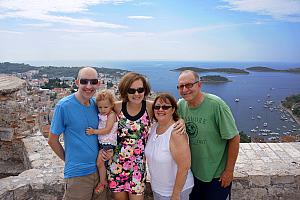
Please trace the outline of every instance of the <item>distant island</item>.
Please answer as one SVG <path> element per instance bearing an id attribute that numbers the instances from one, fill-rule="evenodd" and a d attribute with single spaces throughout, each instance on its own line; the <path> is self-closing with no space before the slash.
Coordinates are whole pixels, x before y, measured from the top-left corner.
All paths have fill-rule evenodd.
<path id="1" fill-rule="evenodd" d="M 201 76 L 200 79 L 202 82 L 207 83 L 220 83 L 229 82 L 231 81 L 227 78 L 222 76 L 216 75 L 209 75 L 207 76 Z"/>
<path id="2" fill-rule="evenodd" d="M 202 73 L 213 72 L 218 72 L 230 74 L 249 74 L 249 72 L 245 70 L 241 69 L 233 68 L 210 68 L 212 69 L 205 68 L 189 67 L 179 67 L 181 68 L 177 68 L 173 70 L 170 71 L 177 71 L 192 70 L 196 72 Z"/>
<path id="3" fill-rule="evenodd" d="M 17 63 L 3 62 L 4 63 L 0 63 L 0 73 L 9 74 L 20 73 L 24 73 L 33 70 L 35 70 L 39 72 L 34 75 L 34 78 L 43 78 L 46 74 L 48 78 L 72 77 L 76 78 L 78 72 L 81 67 L 66 67 L 44 66 L 39 66 L 41 67 L 32 66 L 28 64 L 21 63 Z M 119 77 L 123 76 L 124 73 L 128 72 L 127 70 L 117 69 L 106 68 L 100 67 L 95 67 L 98 73 L 108 74 L 115 77 Z"/>
<path id="4" fill-rule="evenodd" d="M 267 67 L 259 66 L 255 66 L 257 67 L 252 67 L 246 68 L 246 70 L 260 72 L 283 72 L 296 73 L 300 73 L 300 67 L 298 68 L 294 68 L 283 70 L 279 69 L 275 69 Z"/>

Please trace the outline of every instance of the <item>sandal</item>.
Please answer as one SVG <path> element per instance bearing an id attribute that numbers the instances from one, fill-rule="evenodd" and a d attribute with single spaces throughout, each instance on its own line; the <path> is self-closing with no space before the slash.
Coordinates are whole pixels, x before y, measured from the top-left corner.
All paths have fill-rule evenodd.
<path id="1" fill-rule="evenodd" d="M 106 185 L 102 183 L 99 183 L 96 187 L 94 191 L 96 194 L 99 194 L 103 192 L 106 187 Z"/>

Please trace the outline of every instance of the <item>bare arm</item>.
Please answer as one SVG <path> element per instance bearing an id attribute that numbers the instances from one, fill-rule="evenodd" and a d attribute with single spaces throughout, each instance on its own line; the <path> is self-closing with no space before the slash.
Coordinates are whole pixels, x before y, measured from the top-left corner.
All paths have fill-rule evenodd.
<path id="1" fill-rule="evenodd" d="M 122 101 L 116 101 L 114 105 L 114 108 L 113 109 L 116 114 L 119 114 L 122 108 Z"/>
<path id="2" fill-rule="evenodd" d="M 220 178 L 221 184 L 222 187 L 226 187 L 229 186 L 233 179 L 233 176 L 234 168 L 238 155 L 239 149 L 240 135 L 236 135 L 235 137 L 231 138 L 228 142 L 228 158 L 225 169 Z"/>
<path id="3" fill-rule="evenodd" d="M 110 133 L 113 127 L 115 122 L 116 122 L 116 114 L 113 112 L 112 112 L 108 115 L 107 122 L 105 128 L 100 129 L 96 129 L 88 128 L 86 129 L 86 133 L 90 135 L 94 134 L 101 135 L 107 134 Z"/>
<path id="4" fill-rule="evenodd" d="M 173 200 L 179 200 L 180 198 L 180 192 L 181 194 L 183 188 L 186 181 L 187 175 L 191 165 L 191 157 L 190 150 L 188 142 L 188 138 L 187 134 L 176 134 L 174 130 L 171 135 L 170 144 L 170 150 L 173 157 L 178 167 L 174 186 L 173 191 L 171 198 Z"/>
<path id="5" fill-rule="evenodd" d="M 151 122 L 153 118 L 153 115 L 152 106 L 154 102 L 152 101 L 147 100 L 146 103 L 146 108 L 149 115 Z"/>
<path id="6" fill-rule="evenodd" d="M 65 153 L 64 149 L 59 141 L 59 135 L 56 135 L 52 133 L 49 133 L 48 142 L 49 145 L 57 156 L 62 160 L 65 161 Z"/>

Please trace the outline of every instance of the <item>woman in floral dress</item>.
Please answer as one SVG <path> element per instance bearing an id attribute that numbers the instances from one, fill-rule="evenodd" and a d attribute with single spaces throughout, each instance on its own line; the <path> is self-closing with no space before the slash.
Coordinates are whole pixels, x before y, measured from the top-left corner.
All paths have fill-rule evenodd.
<path id="1" fill-rule="evenodd" d="M 115 105 L 115 110 L 119 117 L 118 128 L 118 144 L 114 152 L 111 165 L 109 166 L 108 175 L 109 188 L 113 193 L 113 198 L 116 200 L 125 200 L 129 199 L 142 200 L 144 197 L 144 193 L 146 177 L 146 172 L 144 150 L 146 143 L 151 120 L 153 115 L 152 112 L 152 106 L 153 102 L 145 100 L 145 98 L 150 92 L 150 87 L 145 78 L 141 75 L 136 73 L 130 72 L 125 75 L 120 82 L 119 87 L 118 87 L 122 101 L 117 102 Z"/>

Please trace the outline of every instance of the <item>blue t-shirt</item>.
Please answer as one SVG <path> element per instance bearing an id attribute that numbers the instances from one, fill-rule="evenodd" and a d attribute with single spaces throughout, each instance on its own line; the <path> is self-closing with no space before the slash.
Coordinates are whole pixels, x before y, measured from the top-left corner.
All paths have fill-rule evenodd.
<path id="1" fill-rule="evenodd" d="M 86 106 L 82 105 L 76 98 L 75 94 L 65 97 L 59 101 L 55 108 L 55 109 L 51 125 L 51 132 L 54 134 L 59 135 L 63 132 L 65 155 L 65 162 L 64 177 L 69 178 L 88 175 L 97 172 L 96 161 L 99 149 L 98 144 L 97 135 L 89 135 L 85 133 L 86 128 L 90 127 L 96 129 L 97 129 L 98 125 L 98 112 L 95 103 L 94 99 L 90 99 L 90 105 Z"/>

